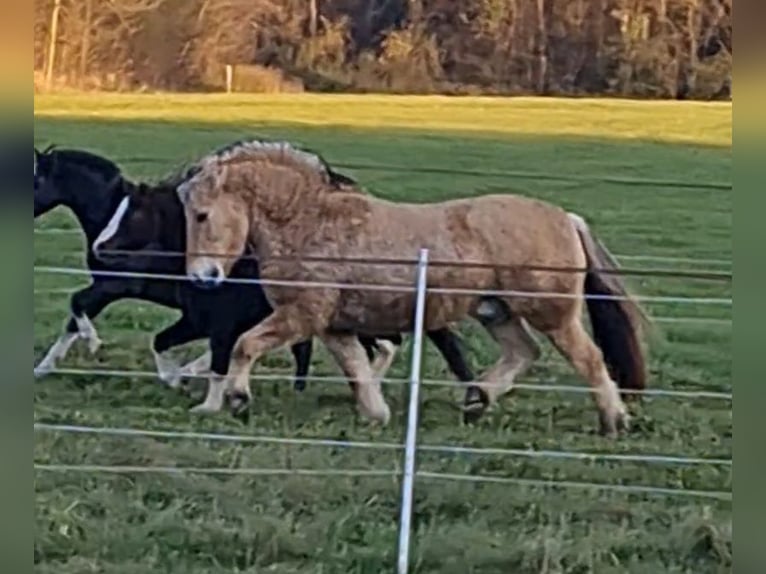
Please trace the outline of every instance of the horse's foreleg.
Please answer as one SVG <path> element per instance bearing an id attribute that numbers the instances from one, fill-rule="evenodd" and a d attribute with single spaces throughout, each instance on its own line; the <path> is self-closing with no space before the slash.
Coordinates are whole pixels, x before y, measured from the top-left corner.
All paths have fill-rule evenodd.
<path id="1" fill-rule="evenodd" d="M 474 374 L 467 364 L 457 336 L 448 328 L 444 328 L 427 332 L 427 335 L 437 348 L 442 355 L 453 374 L 462 382 L 469 382 L 475 379 Z"/>
<path id="2" fill-rule="evenodd" d="M 168 351 L 172 348 L 185 344 L 203 337 L 203 333 L 193 323 L 185 313 L 178 321 L 157 334 L 154 338 L 152 344 L 152 350 L 159 378 L 171 388 L 178 388 L 181 384 L 182 370 L 178 362 L 168 356 Z"/>
<path id="3" fill-rule="evenodd" d="M 58 361 L 64 359 L 71 347 L 78 338 L 88 340 L 90 353 L 95 353 L 102 343 L 91 321 L 109 304 L 121 298 L 123 294 L 108 291 L 103 283 L 95 282 L 89 286 L 73 294 L 70 300 L 71 317 L 67 322 L 64 332 L 51 347 L 34 370 L 35 376 L 39 377 L 55 369 Z"/>
<path id="4" fill-rule="evenodd" d="M 230 406 L 235 416 L 242 416 L 248 409 L 251 399 L 249 380 L 249 373 L 255 361 L 267 352 L 308 339 L 312 335 L 311 316 L 295 305 L 288 305 L 278 308 L 266 319 L 240 336 L 235 344 L 231 354 L 231 360 L 225 377 L 219 372 L 213 371 L 208 388 L 208 392 L 204 402 L 191 410 L 196 413 L 209 413 L 221 411 L 227 390 L 230 395 Z"/>
<path id="5" fill-rule="evenodd" d="M 366 417 L 386 425 L 390 419 L 390 410 L 381 391 L 381 380 L 377 378 L 363 347 L 355 336 L 345 335 L 331 335 L 324 333 L 321 338 L 346 376 L 354 383 L 354 388 L 359 410 Z"/>

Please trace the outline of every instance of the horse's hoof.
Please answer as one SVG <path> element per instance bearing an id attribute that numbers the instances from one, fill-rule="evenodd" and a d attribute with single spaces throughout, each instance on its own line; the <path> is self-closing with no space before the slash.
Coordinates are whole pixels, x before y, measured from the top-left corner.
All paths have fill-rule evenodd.
<path id="1" fill-rule="evenodd" d="M 191 396 L 192 392 L 191 384 L 188 380 L 184 379 L 178 379 L 177 386 L 172 388 L 177 390 L 181 395 L 186 396 Z"/>
<path id="2" fill-rule="evenodd" d="M 383 406 L 374 412 L 370 413 L 369 416 L 372 422 L 378 424 L 383 427 L 387 426 L 389 423 L 391 418 L 391 414 L 390 409 L 386 403 Z"/>
<path id="3" fill-rule="evenodd" d="M 182 380 L 180 376 L 169 376 L 165 378 L 161 378 L 162 382 L 170 389 L 175 390 L 182 390 L 183 385 Z"/>
<path id="4" fill-rule="evenodd" d="M 360 414 L 373 424 L 379 424 L 382 426 L 386 426 L 389 424 L 391 417 L 390 407 L 384 401 L 376 405 L 365 405 L 361 403 L 358 406 Z"/>
<path id="5" fill-rule="evenodd" d="M 478 421 L 480 417 L 484 414 L 489 405 L 489 399 L 486 393 L 478 386 L 472 385 L 466 391 L 463 408 L 463 420 L 464 424 L 472 424 Z"/>
<path id="6" fill-rule="evenodd" d="M 38 379 L 43 377 L 48 374 L 49 374 L 52 369 L 52 367 L 48 366 L 40 366 L 35 368 L 34 369 L 34 375 L 35 379 Z"/>
<path id="7" fill-rule="evenodd" d="M 629 432 L 631 424 L 630 416 L 626 412 L 622 412 L 618 417 L 616 422 L 618 431 Z"/>
<path id="8" fill-rule="evenodd" d="M 630 416 L 625 412 L 619 412 L 613 415 L 608 415 L 602 412 L 599 415 L 599 430 L 601 435 L 611 439 L 616 439 L 621 431 L 625 432 L 629 431 L 630 425 Z"/>
<path id="9" fill-rule="evenodd" d="M 213 414 L 220 411 L 220 407 L 216 408 L 215 406 L 210 405 L 206 403 L 203 403 L 191 408 L 189 412 L 192 414 L 201 415 Z"/>
<path id="10" fill-rule="evenodd" d="M 305 379 L 296 379 L 294 383 L 294 387 L 295 391 L 299 392 L 303 392 L 304 391 L 306 387 L 306 383 Z"/>
<path id="11" fill-rule="evenodd" d="M 245 424 L 249 424 L 250 414 L 250 408 L 251 398 L 247 393 L 240 391 L 235 391 L 227 395 L 228 399 L 230 411 L 233 417 L 239 420 Z"/>
<path id="12" fill-rule="evenodd" d="M 236 413 L 232 412 L 232 416 L 237 420 L 244 426 L 249 426 L 251 418 L 251 412 L 248 406 L 242 410 Z"/>
<path id="13" fill-rule="evenodd" d="M 91 337 L 88 341 L 88 350 L 91 355 L 95 354 L 100 348 L 102 345 L 102 340 L 97 337 Z"/>

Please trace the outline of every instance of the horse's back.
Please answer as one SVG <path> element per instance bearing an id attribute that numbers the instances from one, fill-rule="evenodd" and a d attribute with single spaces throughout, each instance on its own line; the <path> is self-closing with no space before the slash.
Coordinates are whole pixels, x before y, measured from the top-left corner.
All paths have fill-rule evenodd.
<path id="1" fill-rule="evenodd" d="M 470 198 L 463 198 L 428 204 L 400 204 L 384 201 L 376 202 L 368 227 L 368 235 L 376 239 L 364 248 L 372 253 L 379 251 L 400 257 L 412 257 L 414 247 L 428 247 L 433 259 L 495 263 L 519 264 L 537 260 L 540 265 L 560 260 L 568 263 L 577 254 L 565 247 L 576 241 L 576 234 L 566 212 L 558 206 L 537 199 L 508 194 L 493 194 Z"/>

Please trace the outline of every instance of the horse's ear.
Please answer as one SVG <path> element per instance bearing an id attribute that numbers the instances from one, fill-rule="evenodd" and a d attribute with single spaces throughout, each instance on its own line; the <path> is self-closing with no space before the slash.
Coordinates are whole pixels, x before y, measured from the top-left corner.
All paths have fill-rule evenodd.
<path id="1" fill-rule="evenodd" d="M 49 153 L 53 149 L 53 145 L 50 145 L 41 150 L 33 146 L 34 152 L 34 170 L 36 175 L 41 168 L 41 165 L 44 166 L 47 173 L 51 173 L 55 169 L 56 165 L 57 156 Z"/>

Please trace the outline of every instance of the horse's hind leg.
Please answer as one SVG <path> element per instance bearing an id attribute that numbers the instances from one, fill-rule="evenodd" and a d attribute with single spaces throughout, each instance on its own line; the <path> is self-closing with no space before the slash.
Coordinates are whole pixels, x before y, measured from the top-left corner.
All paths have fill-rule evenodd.
<path id="1" fill-rule="evenodd" d="M 490 370 L 481 375 L 479 382 L 467 388 L 464 403 L 464 422 L 471 422 L 477 419 L 489 405 L 493 404 L 501 396 L 511 389 L 514 379 L 525 371 L 540 356 L 540 348 L 523 321 L 518 318 L 510 318 L 501 322 L 484 322 L 484 326 L 501 347 L 501 357 Z"/>
<path id="2" fill-rule="evenodd" d="M 555 330 L 546 332 L 546 334 L 559 351 L 566 357 L 578 373 L 588 381 L 594 391 L 593 396 L 599 411 L 601 428 L 601 432 L 609 436 L 615 436 L 620 428 L 627 428 L 629 420 L 626 408 L 620 397 L 619 391 L 615 382 L 611 380 L 601 352 L 577 318 L 573 318 L 569 323 Z"/>
<path id="3" fill-rule="evenodd" d="M 299 392 L 305 391 L 313 348 L 313 340 L 310 338 L 305 341 L 295 344 L 290 348 L 296 363 L 296 372 L 294 382 L 294 389 Z"/>
<path id="4" fill-rule="evenodd" d="M 86 288 L 73 294 L 70 301 L 71 316 L 66 325 L 64 332 L 51 347 L 35 369 L 34 373 L 37 378 L 55 369 L 58 361 L 65 358 L 74 342 L 78 339 L 88 340 L 90 353 L 95 353 L 101 345 L 101 341 L 91 321 L 109 304 L 121 298 L 123 294 L 108 291 L 103 283 L 95 282 Z"/>
<path id="5" fill-rule="evenodd" d="M 455 376 L 462 382 L 470 382 L 474 380 L 474 375 L 467 364 L 457 336 L 448 328 L 444 328 L 427 332 L 427 335 L 440 352 Z"/>
<path id="6" fill-rule="evenodd" d="M 34 373 L 35 377 L 40 377 L 52 371 L 56 368 L 58 360 L 65 358 L 70 348 L 79 337 L 79 332 L 73 319 L 68 320 L 64 331 L 55 342 L 48 350 L 46 354 L 34 369 Z"/>

